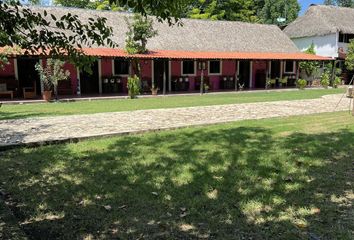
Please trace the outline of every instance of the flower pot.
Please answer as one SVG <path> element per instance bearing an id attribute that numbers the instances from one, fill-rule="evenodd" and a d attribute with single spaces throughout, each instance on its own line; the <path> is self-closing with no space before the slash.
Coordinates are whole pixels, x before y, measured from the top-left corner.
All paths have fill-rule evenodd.
<path id="1" fill-rule="evenodd" d="M 152 89 L 154 88 L 151 89 L 152 95 L 156 96 L 158 92 L 158 88 Z"/>
<path id="2" fill-rule="evenodd" d="M 52 91 L 43 91 L 42 98 L 43 96 L 43 100 L 48 101 L 50 101 L 52 98 Z"/>

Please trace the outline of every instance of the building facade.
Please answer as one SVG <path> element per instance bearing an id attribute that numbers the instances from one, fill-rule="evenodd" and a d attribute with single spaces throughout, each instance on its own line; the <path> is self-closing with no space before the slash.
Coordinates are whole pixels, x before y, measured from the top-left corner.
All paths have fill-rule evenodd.
<path id="1" fill-rule="evenodd" d="M 181 19 L 182 26 L 170 26 L 166 23 L 162 23 L 154 19 L 154 28 L 158 31 L 158 35 L 149 40 L 147 47 L 150 51 L 145 54 L 129 55 L 124 51 L 126 32 L 128 31 L 126 20 L 130 18 L 131 14 L 126 13 L 54 7 L 31 7 L 33 12 L 41 12 L 45 10 L 50 14 L 60 17 L 69 11 L 73 14 L 78 15 L 84 23 L 88 18 L 103 17 L 107 18 L 107 24 L 113 28 L 113 41 L 118 44 L 118 48 L 114 49 L 94 46 L 84 46 L 83 50 L 88 55 L 96 57 L 96 61 L 91 66 L 91 74 L 85 72 L 70 63 L 65 63 L 65 69 L 70 71 L 70 79 L 61 82 L 58 87 L 59 94 L 66 95 L 126 94 L 127 94 L 127 77 L 134 74 L 130 61 L 135 58 L 139 59 L 141 67 L 142 92 L 149 93 L 153 79 L 161 94 L 200 91 L 201 77 L 212 91 L 244 89 L 264 89 L 268 78 L 280 79 L 287 78 L 287 85 L 294 85 L 298 75 L 298 61 L 327 60 L 326 58 L 301 53 L 292 41 L 277 26 L 237 22 Z M 47 57 L 18 55 L 10 57 L 10 64 L 0 71 L 0 84 L 6 84 L 7 89 L 12 89 L 17 97 L 23 97 L 23 88 L 32 87 L 36 89 L 36 94 L 40 95 L 43 90 L 34 66 L 38 63 L 45 65 Z"/>

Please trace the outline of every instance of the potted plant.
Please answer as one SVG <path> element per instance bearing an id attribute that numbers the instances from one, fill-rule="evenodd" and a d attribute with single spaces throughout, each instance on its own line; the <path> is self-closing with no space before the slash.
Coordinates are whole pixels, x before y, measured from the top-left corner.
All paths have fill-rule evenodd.
<path id="1" fill-rule="evenodd" d="M 243 91 L 244 87 L 244 83 L 242 84 L 239 83 L 238 85 L 239 89 L 239 91 Z"/>
<path id="2" fill-rule="evenodd" d="M 209 85 L 208 84 L 204 84 L 204 92 L 207 93 L 208 93 L 209 89 Z"/>
<path id="3" fill-rule="evenodd" d="M 44 68 L 41 64 L 37 63 L 35 67 L 39 74 L 43 87 L 43 91 L 42 96 L 45 101 L 50 101 L 52 98 L 52 90 L 54 90 L 54 94 L 56 99 L 57 99 L 57 90 L 58 82 L 62 80 L 64 80 L 68 78 L 70 74 L 68 70 L 64 71 L 63 66 L 64 66 L 64 62 L 60 60 L 56 59 L 48 59 Z"/>
<path id="4" fill-rule="evenodd" d="M 298 79 L 296 83 L 297 86 L 300 90 L 304 90 L 307 85 L 307 81 L 304 79 Z"/>
<path id="5" fill-rule="evenodd" d="M 152 79 L 152 83 L 151 92 L 153 96 L 156 96 L 158 94 L 159 88 L 157 87 L 155 87 L 155 83 L 154 79 Z"/>
<path id="6" fill-rule="evenodd" d="M 321 85 L 325 88 L 329 88 L 328 87 L 330 83 L 330 77 L 328 73 L 323 73 L 321 76 L 321 82 L 320 80 Z"/>

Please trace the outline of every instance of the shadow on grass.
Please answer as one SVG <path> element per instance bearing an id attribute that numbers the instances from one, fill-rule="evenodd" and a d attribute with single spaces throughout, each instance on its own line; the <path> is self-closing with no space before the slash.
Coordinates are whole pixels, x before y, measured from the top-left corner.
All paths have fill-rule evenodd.
<path id="1" fill-rule="evenodd" d="M 312 134 L 293 134 L 276 138 L 269 129 L 257 127 L 200 128 L 139 136 L 134 136 L 68 145 L 50 146 L 33 150 L 12 151 L 1 155 L 0 183 L 11 194 L 7 201 L 21 222 L 24 230 L 33 239 L 74 239 L 89 236 L 100 239 L 308 239 L 309 235 L 332 239 L 351 239 L 353 232 L 353 211 L 350 200 L 353 200 L 353 161 L 350 153 L 354 140 L 354 132 L 343 130 L 334 133 Z"/>

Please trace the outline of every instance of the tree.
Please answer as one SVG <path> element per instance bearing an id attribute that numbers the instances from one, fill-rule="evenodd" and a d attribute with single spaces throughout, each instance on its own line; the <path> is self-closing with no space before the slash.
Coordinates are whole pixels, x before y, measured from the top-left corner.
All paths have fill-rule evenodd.
<path id="1" fill-rule="evenodd" d="M 157 35 L 157 31 L 153 27 L 153 20 L 145 15 L 145 17 L 139 14 L 134 14 L 132 21 L 126 18 L 127 26 L 128 24 L 128 29 L 125 48 L 128 54 L 143 54 L 147 52 L 147 48 L 146 47 L 148 39 L 153 37 Z M 132 61 L 133 65 L 134 72 L 138 75 L 139 79 L 141 79 L 141 69 L 139 59 L 134 58 Z M 155 89 L 154 82 L 152 80 L 152 89 Z"/>
<path id="2" fill-rule="evenodd" d="M 354 0 L 324 0 L 324 4 L 327 5 L 332 5 L 342 7 L 349 7 L 353 8 L 354 6 Z"/>
<path id="3" fill-rule="evenodd" d="M 126 51 L 130 54 L 135 54 L 139 53 L 141 54 L 147 52 L 146 46 L 147 42 L 148 39 L 153 37 L 157 35 L 157 31 L 153 29 L 153 20 L 150 18 L 142 16 L 139 14 L 134 14 L 133 18 L 131 23 L 127 18 L 126 20 L 128 27 L 127 37 L 126 42 Z"/>
<path id="4" fill-rule="evenodd" d="M 327 5 L 336 5 L 336 0 L 324 0 L 324 3 L 322 4 Z"/>
<path id="5" fill-rule="evenodd" d="M 350 43 L 348 45 L 347 56 L 346 54 L 345 65 L 347 70 L 352 71 L 354 70 L 354 40 L 350 40 Z"/>
<path id="6" fill-rule="evenodd" d="M 202 19 L 223 20 L 238 21 L 253 22 L 257 22 L 258 20 L 255 9 L 255 2 L 251 0 L 199 0 L 191 4 L 187 16 L 188 17 L 196 19 Z"/>
<path id="7" fill-rule="evenodd" d="M 297 0 L 264 0 L 264 4 L 262 8 L 259 12 L 259 17 L 263 23 L 271 24 L 284 25 L 285 25 L 295 20 L 298 16 L 298 14 L 300 10 L 300 6 Z M 284 22 L 280 23 L 276 20 L 281 17 L 281 18 L 286 18 Z"/>
<path id="8" fill-rule="evenodd" d="M 57 59 L 48 59 L 46 63 L 46 66 L 44 67 L 39 63 L 37 63 L 35 67 L 39 74 L 41 80 L 46 91 L 54 90 L 55 97 L 57 100 L 57 89 L 59 81 L 66 80 L 70 76 L 70 72 L 68 70 L 64 70 L 64 66 L 65 62 Z"/>
<path id="9" fill-rule="evenodd" d="M 0 47 L 8 46 L 13 47 L 18 46 L 27 53 L 45 55 L 49 55 L 55 58 L 63 58 L 64 55 L 71 62 L 79 66 L 88 67 L 87 63 L 93 60 L 86 56 L 82 50 L 83 45 L 90 46 L 95 45 L 113 47 L 117 45 L 111 40 L 112 32 L 112 28 L 107 26 L 105 18 L 89 19 L 87 23 L 81 22 L 78 16 L 74 15 L 69 12 L 63 16 L 57 17 L 45 11 L 41 13 L 34 12 L 29 8 L 22 6 L 18 1 L 12 0 L 0 0 Z M 116 0 L 117 3 L 143 15 L 150 13 L 154 14 L 161 21 L 166 20 L 170 24 L 176 23 L 182 14 L 184 7 L 191 0 L 171 0 L 161 1 L 139 0 Z M 80 3 L 86 0 L 75 0 L 76 4 Z"/>
<path id="10" fill-rule="evenodd" d="M 308 77 L 309 77 L 313 76 L 316 71 L 317 71 L 319 67 L 319 63 L 316 61 L 307 61 L 303 62 L 300 62 L 299 65 L 301 70 L 304 70 L 307 76 Z M 309 48 L 304 52 L 306 53 L 316 55 L 315 48 L 314 44 L 312 43 Z"/>

